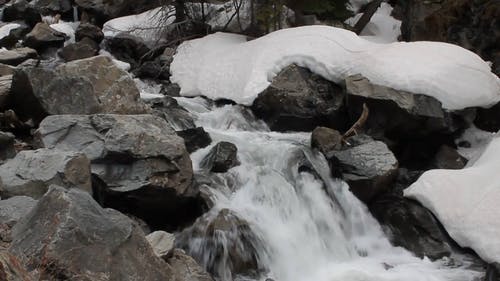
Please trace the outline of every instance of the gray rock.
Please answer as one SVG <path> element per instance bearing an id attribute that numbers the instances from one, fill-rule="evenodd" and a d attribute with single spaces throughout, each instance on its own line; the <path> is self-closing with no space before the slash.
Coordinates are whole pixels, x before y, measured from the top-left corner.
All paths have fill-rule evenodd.
<path id="1" fill-rule="evenodd" d="M 158 224 L 171 224 L 184 223 L 201 215 L 201 207 L 196 197 L 198 192 L 191 190 L 192 176 L 193 172 L 190 158 L 183 141 L 163 119 L 150 115 L 57 115 L 47 117 L 41 122 L 37 135 L 42 146 L 68 151 L 79 151 L 86 154 L 92 163 L 91 168 L 93 173 L 102 183 L 99 188 L 103 202 L 107 206 L 129 213 L 145 220 L 148 224 L 157 228 L 167 226 Z M 192 215 L 194 218 L 186 219 Z"/>
<path id="2" fill-rule="evenodd" d="M 13 102 L 16 113 L 25 118 L 31 117 L 37 122 L 41 121 L 46 115 L 67 114 L 90 114 L 101 113 L 134 114 L 146 113 L 149 108 L 141 101 L 139 91 L 131 77 L 124 71 L 120 69 L 107 57 L 99 56 L 91 58 L 73 61 L 57 66 L 53 69 L 38 67 L 26 67 L 18 69 L 14 75 L 11 89 Z"/>
<path id="3" fill-rule="evenodd" d="M 216 144 L 205 157 L 202 161 L 201 166 L 213 172 L 218 173 L 222 173 L 227 172 L 231 168 L 239 165 L 240 164 L 237 158 L 237 148 L 234 144 L 227 142 L 222 141 Z"/>
<path id="4" fill-rule="evenodd" d="M 350 139 L 352 146 L 337 151 L 333 151 L 328 157 L 331 162 L 332 174 L 341 174 L 343 179 L 349 184 L 350 189 L 361 201 L 368 202 L 376 195 L 390 188 L 390 184 L 394 181 L 397 175 L 398 165 L 398 161 L 384 142 L 377 141 L 365 136 L 357 137 L 360 141 L 356 144 L 356 137 Z"/>
<path id="5" fill-rule="evenodd" d="M 15 138 L 13 134 L 5 132 L 0 131 L 0 162 L 1 164 L 1 160 L 12 158 L 16 155 L 16 151 L 14 146 L 15 142 Z"/>
<path id="6" fill-rule="evenodd" d="M 0 224 L 4 224 L 13 225 L 31 211 L 32 208 L 36 205 L 37 201 L 30 197 L 26 196 L 16 196 L 5 200 L 0 200 Z"/>
<path id="7" fill-rule="evenodd" d="M 59 56 L 65 60 L 66 62 L 71 61 L 88 58 L 92 57 L 98 54 L 99 49 L 97 43 L 88 38 L 84 38 L 84 39 L 78 42 L 69 44 L 64 47 L 58 52 Z"/>
<path id="8" fill-rule="evenodd" d="M 343 108 L 344 102 L 344 96 L 341 88 L 304 68 L 299 67 L 295 65 L 291 65 L 280 72 L 273 80 L 272 84 L 255 99 L 252 108 L 256 116 L 264 120 L 272 130 L 279 131 L 286 131 L 290 130 L 299 131 L 311 131 L 318 126 L 323 126 L 342 129 L 345 127 L 345 121 Z"/>
<path id="9" fill-rule="evenodd" d="M 194 259 L 186 254 L 183 250 L 179 249 L 174 249 L 172 255 L 166 262 L 171 266 L 172 270 L 172 275 L 173 280 L 178 281 L 213 281 L 213 279 Z"/>
<path id="10" fill-rule="evenodd" d="M 337 131 L 333 129 L 324 127 L 318 127 L 313 130 L 311 137 L 311 147 L 316 148 L 327 157 L 334 151 L 342 149 L 342 135 Z"/>
<path id="11" fill-rule="evenodd" d="M 161 258 L 166 259 L 168 255 L 174 248 L 175 241 L 175 237 L 174 235 L 164 231 L 155 231 L 146 236 L 147 241 L 149 242 L 154 252 L 157 256 Z"/>
<path id="12" fill-rule="evenodd" d="M 5 198 L 20 195 L 30 196 L 36 199 L 41 197 L 48 189 L 51 184 L 57 184 L 69 188 L 77 188 L 92 193 L 90 170 L 90 163 L 83 153 L 44 149 L 39 149 L 32 151 L 22 151 L 17 154 L 15 158 L 9 160 L 0 167 L 0 197 Z"/>
<path id="13" fill-rule="evenodd" d="M 0 63 L 15 66 L 31 58 L 36 58 L 38 55 L 36 50 L 29 48 L 19 48 L 15 49 L 2 51 L 0 51 Z"/>
<path id="14" fill-rule="evenodd" d="M 84 38 L 88 38 L 92 40 L 98 44 L 104 39 L 104 35 L 101 29 L 98 27 L 89 23 L 81 23 L 78 27 L 75 33 L 75 38 L 77 42 L 83 40 Z"/>
<path id="15" fill-rule="evenodd" d="M 370 211 L 374 216 L 382 225 L 384 230 L 388 235 L 394 245 L 403 247 L 411 251 L 420 257 L 426 256 L 432 259 L 438 259 L 451 254 L 451 248 L 447 236 L 442 227 L 439 223 L 429 211 L 416 202 L 405 198 L 401 195 L 386 194 L 374 200 L 369 206 Z"/>
<path id="16" fill-rule="evenodd" d="M 25 263 L 29 270 L 38 269 L 45 273 L 48 280 L 60 279 L 89 281 L 94 280 L 127 281 L 148 280 L 171 280 L 171 269 L 169 265 L 156 257 L 139 227 L 131 222 L 126 216 L 114 210 L 101 208 L 92 198 L 89 194 L 78 190 L 67 190 L 53 185 L 28 215 L 19 221 L 13 229 L 13 235 L 14 239 L 8 251 L 23 259 L 30 261 Z"/>
<path id="17" fill-rule="evenodd" d="M 0 76 L 0 110 L 6 108 L 7 106 L 8 96 L 9 98 L 11 87 L 13 75 L 6 75 L 4 76 Z"/>
<path id="18" fill-rule="evenodd" d="M 51 28 L 48 24 L 44 23 L 38 23 L 31 32 L 26 35 L 24 43 L 27 46 L 34 49 L 41 50 L 46 49 L 50 47 L 62 47 L 66 39 L 66 35 Z"/>

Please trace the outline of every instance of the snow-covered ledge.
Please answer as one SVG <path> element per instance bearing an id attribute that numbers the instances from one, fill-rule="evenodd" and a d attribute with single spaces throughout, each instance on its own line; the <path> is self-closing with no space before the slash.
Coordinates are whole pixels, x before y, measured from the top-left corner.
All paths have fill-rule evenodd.
<path id="1" fill-rule="evenodd" d="M 481 258 L 488 262 L 500 262 L 500 133 L 497 133 L 480 158 L 469 167 L 461 170 L 431 170 L 423 174 L 415 183 L 405 190 L 405 196 L 418 200 L 436 216 L 451 236 L 459 245 L 473 249 Z"/>

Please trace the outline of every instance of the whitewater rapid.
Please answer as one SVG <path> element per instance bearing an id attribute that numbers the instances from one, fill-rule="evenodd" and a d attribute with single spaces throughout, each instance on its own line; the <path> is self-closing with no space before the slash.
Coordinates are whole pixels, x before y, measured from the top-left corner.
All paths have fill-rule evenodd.
<path id="1" fill-rule="evenodd" d="M 248 223 L 259 243 L 255 242 L 259 264 L 265 268 L 263 275 L 253 279 L 242 276 L 235 276 L 222 264 L 218 265 L 208 264 L 210 260 L 206 258 L 212 249 L 199 241 L 192 241 L 187 250 L 206 268 L 215 268 L 219 281 L 246 280 L 265 280 L 271 278 L 276 281 L 465 281 L 480 280 L 484 272 L 470 268 L 471 261 L 462 255 L 433 262 L 426 258 L 420 259 L 400 247 L 393 247 L 377 222 L 369 213 L 366 207 L 351 193 L 344 182 L 331 178 L 327 162 L 322 155 L 310 150 L 310 133 L 271 133 L 265 124 L 253 118 L 252 114 L 236 104 L 216 107 L 201 98 L 182 98 L 177 98 L 180 105 L 186 108 L 195 118 L 197 126 L 202 126 L 214 139 L 210 146 L 195 152 L 191 155 L 195 171 L 201 171 L 200 163 L 209 150 L 219 141 L 228 141 L 238 146 L 238 158 L 241 164 L 218 176 L 225 187 L 212 190 L 214 206 L 207 216 L 216 216 L 219 210 L 229 209 Z M 299 169 L 305 165 L 310 169 Z"/>

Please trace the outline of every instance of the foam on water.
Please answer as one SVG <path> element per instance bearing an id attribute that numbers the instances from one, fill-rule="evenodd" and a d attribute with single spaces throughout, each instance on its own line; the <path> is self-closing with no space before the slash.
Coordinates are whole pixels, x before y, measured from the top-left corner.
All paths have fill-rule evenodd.
<path id="1" fill-rule="evenodd" d="M 327 162 L 322 156 L 309 149 L 310 133 L 282 133 L 270 132 L 265 125 L 240 106 L 228 106 L 213 108 L 202 98 L 178 98 L 178 102 L 197 117 L 197 125 L 204 127 L 213 139 L 212 146 L 222 140 L 232 142 L 237 146 L 240 165 L 221 175 L 222 182 L 231 182 L 232 186 L 214 190 L 215 204 L 208 216 L 214 216 L 222 209 L 229 209 L 247 222 L 259 242 L 255 244 L 259 262 L 265 269 L 265 274 L 255 279 L 235 276 L 223 265 L 212 265 L 207 253 L 217 251 L 198 241 L 193 241 L 188 250 L 205 268 L 216 268 L 221 281 L 238 280 L 264 280 L 269 277 L 277 281 L 465 281 L 477 280 L 485 273 L 467 268 L 470 263 L 465 257 L 455 257 L 434 262 L 416 257 L 402 248 L 392 246 L 379 225 L 366 208 L 349 190 L 345 183 L 331 178 Z M 201 170 L 199 163 L 212 147 L 207 147 L 192 154 L 194 169 Z M 311 172 L 299 172 L 299 166 L 308 165 Z"/>

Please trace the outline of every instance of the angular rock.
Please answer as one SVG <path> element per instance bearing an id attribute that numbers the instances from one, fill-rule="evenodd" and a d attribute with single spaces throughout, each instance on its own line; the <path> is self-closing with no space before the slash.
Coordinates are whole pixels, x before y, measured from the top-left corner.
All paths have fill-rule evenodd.
<path id="1" fill-rule="evenodd" d="M 101 43 L 104 38 L 104 35 L 102 31 L 99 27 L 89 23 L 81 23 L 76 30 L 75 34 L 75 38 L 77 42 L 83 40 L 84 38 L 88 38 L 92 40 L 98 44 Z"/>
<path id="2" fill-rule="evenodd" d="M 259 264 L 256 250 L 259 240 L 252 231 L 247 221 L 240 218 L 233 212 L 227 209 L 223 209 L 213 216 L 210 213 L 206 216 L 199 220 L 191 227 L 180 233 L 176 238 L 176 245 L 185 250 L 200 263 L 216 278 L 224 277 L 233 280 L 237 275 L 254 276 L 264 268 Z M 199 243 L 191 243 L 191 241 L 199 241 Z"/>
<path id="3" fill-rule="evenodd" d="M 195 127 L 197 128 L 188 129 L 180 131 L 177 131 L 177 134 L 184 139 L 186 147 L 188 152 L 191 153 L 201 148 L 203 148 L 211 144 L 212 140 L 210 136 L 203 128 L 204 127 Z"/>
<path id="4" fill-rule="evenodd" d="M 117 59 L 129 63 L 133 69 L 137 68 L 145 55 L 149 53 L 151 50 L 141 39 L 135 36 L 125 33 L 121 33 L 116 36 L 106 39 L 105 44 L 107 50 Z"/>
<path id="5" fill-rule="evenodd" d="M 31 32 L 26 35 L 24 44 L 29 47 L 34 49 L 41 50 L 46 49 L 50 47 L 55 47 L 57 48 L 62 47 L 66 39 L 66 35 L 51 28 L 48 24 L 44 23 L 38 23 Z"/>
<path id="6" fill-rule="evenodd" d="M 18 69 L 14 75 L 11 89 L 13 104 L 16 111 L 22 118 L 33 118 L 35 122 L 39 122 L 48 115 L 63 114 L 86 114 L 105 113 L 128 114 L 139 114 L 148 112 L 147 106 L 141 101 L 139 91 L 130 76 L 124 71 L 118 68 L 108 57 L 102 56 L 92 57 L 92 58 L 74 61 L 57 66 L 53 69 L 38 67 L 27 67 Z"/>
<path id="7" fill-rule="evenodd" d="M 9 98 L 11 87 L 13 75 L 6 75 L 4 76 L 0 76 L 0 110 L 5 109 L 7 106 L 8 96 Z"/>
<path id="8" fill-rule="evenodd" d="M 40 125 L 37 136 L 43 146 L 68 151 L 79 151 L 87 155 L 91 162 L 92 173 L 100 179 L 94 186 L 98 189 L 102 204 L 134 215 L 144 220 L 153 228 L 174 229 L 180 224 L 192 221 L 202 213 L 202 207 L 198 197 L 198 192 L 191 190 L 192 174 L 191 160 L 183 142 L 163 119 L 150 115 L 58 115 L 46 117 Z"/>
<path id="9" fill-rule="evenodd" d="M 394 245 L 406 248 L 420 257 L 426 256 L 432 259 L 438 259 L 451 254 L 451 248 L 448 242 L 447 234 L 439 223 L 429 211 L 416 202 L 405 198 L 399 195 L 386 194 L 375 199 L 369 206 L 370 211 L 382 225 Z"/>
<path id="10" fill-rule="evenodd" d="M 316 148 L 327 157 L 334 151 L 342 149 L 342 135 L 337 131 L 333 129 L 324 127 L 318 127 L 313 130 L 311 137 L 311 147 Z"/>
<path id="11" fill-rule="evenodd" d="M 0 131 L 0 162 L 1 164 L 1 160 L 12 158 L 16 155 L 16 151 L 14 146 L 15 142 L 15 138 L 13 134 L 5 132 Z"/>
<path id="12" fill-rule="evenodd" d="M 233 143 L 223 141 L 216 144 L 205 157 L 202 161 L 201 166 L 213 172 L 218 173 L 223 173 L 227 172 L 231 168 L 237 166 L 240 164 L 237 158 L 237 148 Z"/>
<path id="13" fill-rule="evenodd" d="M 147 241 L 149 242 L 156 256 L 157 256 L 163 259 L 166 259 L 168 255 L 174 248 L 175 240 L 175 236 L 172 234 L 168 233 L 164 231 L 155 231 L 146 236 Z"/>
<path id="14" fill-rule="evenodd" d="M 272 83 L 268 88 L 258 95 L 253 104 L 252 109 L 256 116 L 264 120 L 273 131 L 311 131 L 318 126 L 323 126 L 344 129 L 346 125 L 343 112 L 344 96 L 340 87 L 312 73 L 308 70 L 295 65 L 291 65 L 283 70 L 274 78 Z"/>
<path id="15" fill-rule="evenodd" d="M 88 58 L 92 57 L 98 54 L 98 46 L 95 42 L 88 38 L 84 38 L 84 39 L 78 42 L 69 44 L 64 47 L 58 52 L 59 56 L 65 60 L 66 62 L 76 60 Z"/>
<path id="16" fill-rule="evenodd" d="M 4 50 L 0 51 L 0 63 L 9 65 L 16 66 L 25 61 L 31 58 L 35 58 L 38 57 L 37 51 L 33 49 L 29 48 L 19 48 L 15 49 L 9 50 Z"/>
<path id="17" fill-rule="evenodd" d="M 36 205 L 37 201 L 30 197 L 26 196 L 16 196 L 4 200 L 0 200 L 0 224 L 4 224 L 13 225 L 31 211 L 32 208 Z"/>
<path id="18" fill-rule="evenodd" d="M 172 270 L 173 280 L 178 281 L 213 281 L 213 279 L 194 259 L 186 254 L 183 250 L 179 249 L 174 249 L 172 255 L 169 259 L 168 257 L 167 263 L 171 266 Z"/>
<path id="19" fill-rule="evenodd" d="M 41 197 L 48 189 L 51 184 L 56 184 L 61 185 L 67 188 L 77 188 L 92 193 L 90 173 L 90 162 L 82 153 L 74 152 L 67 152 L 56 150 L 42 149 L 31 151 L 22 151 L 17 154 L 15 158 L 9 160 L 4 164 L 0 166 L 0 197 L 5 198 L 20 195 L 29 196 L 36 199 Z"/>
<path id="20" fill-rule="evenodd" d="M 155 256 L 153 252 L 139 227 L 131 222 L 127 217 L 114 210 L 101 208 L 88 193 L 75 190 L 67 190 L 53 185 L 28 215 L 19 221 L 13 229 L 13 240 L 9 251 L 19 257 L 29 257 L 29 261 L 26 265 L 29 270 L 40 269 L 43 273 L 42 280 L 92 280 L 171 280 L 171 268 L 159 258 Z"/>
<path id="21" fill-rule="evenodd" d="M 494 106 L 488 109 L 484 108 L 478 108 L 476 118 L 473 123 L 479 128 L 483 130 L 497 133 L 500 129 L 500 102 Z"/>
<path id="22" fill-rule="evenodd" d="M 27 271 L 21 263 L 15 256 L 8 252 L 4 250 L 0 250 L 0 280 L 5 281 L 33 281 L 38 280 Z"/>
<path id="23" fill-rule="evenodd" d="M 166 97 L 150 99 L 145 102 L 150 105 L 156 115 L 161 117 L 167 121 L 176 131 L 180 131 L 188 129 L 192 129 L 196 127 L 192 115 L 188 111 L 178 104 L 178 102 L 173 98 L 166 96 Z"/>
<path id="24" fill-rule="evenodd" d="M 348 140 L 353 145 L 334 152 L 327 156 L 331 163 L 332 174 L 341 176 L 349 185 L 351 191 L 362 201 L 367 203 L 375 196 L 390 188 L 390 184 L 394 181 L 397 175 L 398 165 L 398 161 L 389 149 L 386 144 L 380 141 L 376 141 L 366 136 L 361 135 Z"/>
<path id="25" fill-rule="evenodd" d="M 25 21 L 28 25 L 32 27 L 42 20 L 40 15 L 37 10 L 32 7 L 26 0 L 17 0 L 5 6 L 3 13 L 3 22 L 10 22 L 14 21 L 19 20 Z"/>
<path id="26" fill-rule="evenodd" d="M 467 159 L 459 154 L 458 151 L 446 145 L 442 145 L 440 148 L 434 159 L 433 168 L 440 169 L 461 169 L 465 167 L 467 163 Z"/>

